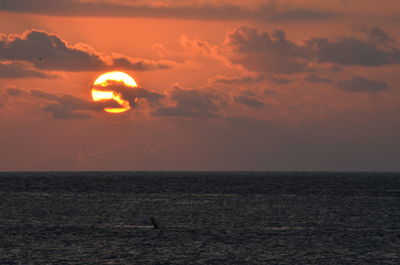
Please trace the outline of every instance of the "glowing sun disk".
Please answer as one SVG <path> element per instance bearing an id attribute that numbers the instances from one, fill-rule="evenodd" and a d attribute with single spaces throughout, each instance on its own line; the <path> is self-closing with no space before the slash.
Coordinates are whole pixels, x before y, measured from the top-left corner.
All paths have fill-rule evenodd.
<path id="1" fill-rule="evenodd" d="M 111 90 L 106 90 L 109 85 L 109 81 L 117 82 L 121 82 L 127 87 L 133 87 L 131 88 L 137 87 L 137 83 L 132 77 L 125 73 L 121 72 L 109 72 L 100 76 L 95 80 L 94 85 L 92 89 L 92 97 L 95 102 L 110 100 L 114 100 L 121 107 L 117 108 L 112 108 L 110 107 L 104 108 L 104 111 L 111 113 L 119 113 L 127 111 L 131 108 L 129 101 L 125 100 L 121 94 L 115 91 L 112 91 L 112 87 L 108 88 Z M 104 87 L 105 90 L 99 90 L 95 87 Z"/>
<path id="2" fill-rule="evenodd" d="M 103 74 L 96 79 L 94 83 L 94 85 L 98 85 L 105 86 L 107 85 L 107 80 L 119 82 L 123 82 L 126 86 L 135 87 L 137 87 L 137 83 L 136 82 L 132 77 L 125 73 L 116 71 L 114 72 L 110 72 Z"/>

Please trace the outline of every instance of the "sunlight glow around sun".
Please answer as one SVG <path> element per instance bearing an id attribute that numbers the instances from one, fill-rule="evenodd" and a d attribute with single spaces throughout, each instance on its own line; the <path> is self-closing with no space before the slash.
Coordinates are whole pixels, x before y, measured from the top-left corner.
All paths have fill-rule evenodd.
<path id="1" fill-rule="evenodd" d="M 137 83 L 132 77 L 127 74 L 122 72 L 114 71 L 115 72 L 110 72 L 103 74 L 96 79 L 93 86 L 92 91 L 92 97 L 95 102 L 110 100 L 114 100 L 119 104 L 120 108 L 105 108 L 104 111 L 111 113 L 121 113 L 127 111 L 132 107 L 129 102 L 123 98 L 121 93 L 113 90 L 112 88 L 106 89 L 110 81 L 122 83 L 124 86 L 133 88 L 137 87 Z M 98 87 L 104 87 L 104 90 L 99 90 Z"/>

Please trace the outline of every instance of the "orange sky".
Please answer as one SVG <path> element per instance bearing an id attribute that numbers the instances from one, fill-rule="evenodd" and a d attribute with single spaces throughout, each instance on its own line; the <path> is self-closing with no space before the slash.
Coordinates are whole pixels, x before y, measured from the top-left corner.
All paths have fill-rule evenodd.
<path id="1" fill-rule="evenodd" d="M 399 94 L 400 47 L 399 43 L 400 5 L 397 1 L 348 0 L 224 1 L 216 5 L 211 1 L 95 1 L 45 0 L 5 0 L 0 3 L 0 100 L 1 135 L 0 170 L 269 170 L 399 170 L 400 143 L 398 139 L 400 118 Z M 135 106 L 124 114 L 109 114 L 90 98 L 93 81 L 101 74 L 113 70 L 125 71 L 137 80 L 140 89 L 120 92 Z"/>

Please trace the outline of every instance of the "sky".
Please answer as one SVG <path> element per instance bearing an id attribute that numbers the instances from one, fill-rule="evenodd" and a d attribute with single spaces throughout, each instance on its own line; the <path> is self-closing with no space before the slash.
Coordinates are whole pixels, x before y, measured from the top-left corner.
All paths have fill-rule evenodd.
<path id="1" fill-rule="evenodd" d="M 244 1 L 176 0 L 0 0 L 0 171 L 139 170 L 255 170 L 288 171 L 400 171 L 400 146 L 400 3 L 396 0 L 283 0 L 279 1 L 257 0 Z M 131 105 L 131 110 L 119 114 L 104 112 L 105 108 L 117 103 L 110 101 L 94 102 L 91 95 L 94 81 L 102 74 L 111 71 L 122 71 L 135 78 L 138 88 L 114 86 Z"/>

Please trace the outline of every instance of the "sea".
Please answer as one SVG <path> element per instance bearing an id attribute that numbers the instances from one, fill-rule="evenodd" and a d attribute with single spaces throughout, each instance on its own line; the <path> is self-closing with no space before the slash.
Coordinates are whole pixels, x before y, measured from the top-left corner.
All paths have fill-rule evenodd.
<path id="1" fill-rule="evenodd" d="M 0 264 L 164 264 L 216 264 L 400 264 L 400 173 L 324 172 L 30 172 L 2 172 L 0 176 Z M 156 230 L 151 218 L 156 222 Z"/>

